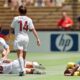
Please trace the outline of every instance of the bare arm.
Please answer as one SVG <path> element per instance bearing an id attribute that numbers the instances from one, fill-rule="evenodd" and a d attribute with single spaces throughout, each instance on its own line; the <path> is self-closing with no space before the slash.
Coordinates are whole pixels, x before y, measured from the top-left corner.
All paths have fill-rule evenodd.
<path id="1" fill-rule="evenodd" d="M 36 30 L 34 29 L 36 28 L 32 29 L 32 31 L 34 35 L 35 36 L 37 41 L 37 45 L 40 46 L 41 44 L 41 43 Z"/>

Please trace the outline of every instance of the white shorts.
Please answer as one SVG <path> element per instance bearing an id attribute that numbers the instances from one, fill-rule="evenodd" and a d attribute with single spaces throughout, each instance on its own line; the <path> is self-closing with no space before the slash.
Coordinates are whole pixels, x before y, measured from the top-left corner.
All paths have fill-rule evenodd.
<path id="1" fill-rule="evenodd" d="M 14 44 L 14 49 L 16 50 L 20 50 L 27 51 L 27 47 L 29 42 L 29 37 L 28 36 L 20 35 L 15 39 Z"/>
<path id="2" fill-rule="evenodd" d="M 8 48 L 9 46 L 5 41 L 4 39 L 0 37 L 0 50 L 2 50 Z"/>

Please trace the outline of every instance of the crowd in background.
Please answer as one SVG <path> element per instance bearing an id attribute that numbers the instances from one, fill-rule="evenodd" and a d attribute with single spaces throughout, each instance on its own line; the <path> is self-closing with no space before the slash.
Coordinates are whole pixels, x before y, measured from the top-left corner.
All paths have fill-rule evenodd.
<path id="1" fill-rule="evenodd" d="M 23 4 L 23 5 L 27 5 L 28 6 L 32 5 L 36 7 L 43 7 L 48 6 L 49 7 L 60 6 L 61 7 L 65 1 L 66 0 L 4 0 L 4 6 L 5 8 L 10 7 L 11 7 L 11 10 L 13 10 L 17 7 Z"/>
<path id="2" fill-rule="evenodd" d="M 63 10 L 68 9 L 70 8 L 64 7 L 64 4 L 70 2 L 70 0 L 4 0 L 4 6 L 6 8 L 10 7 L 12 11 L 17 9 L 19 6 L 24 5 L 25 6 L 26 5 L 26 6 L 34 6 L 34 7 L 62 7 Z M 80 29 L 80 15 L 77 20 L 79 26 L 78 27 Z M 61 20 L 63 23 L 61 24 L 65 23 L 63 17 L 62 20 Z M 80 0 L 78 0 L 79 2 Z M 70 22 L 70 19 L 69 22 Z M 61 22 L 60 22 L 61 23 Z M 60 26 L 60 25 L 59 26 Z M 64 27 L 64 26 L 63 26 Z M 59 28 L 60 28 L 60 27 Z M 72 27 L 71 28 L 72 28 Z"/>

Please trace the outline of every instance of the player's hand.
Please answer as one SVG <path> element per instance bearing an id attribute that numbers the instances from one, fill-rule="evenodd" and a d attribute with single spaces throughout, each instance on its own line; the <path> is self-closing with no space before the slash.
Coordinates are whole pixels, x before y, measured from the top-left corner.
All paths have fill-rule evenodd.
<path id="1" fill-rule="evenodd" d="M 37 45 L 40 46 L 41 44 L 40 40 L 38 38 L 37 43 Z"/>

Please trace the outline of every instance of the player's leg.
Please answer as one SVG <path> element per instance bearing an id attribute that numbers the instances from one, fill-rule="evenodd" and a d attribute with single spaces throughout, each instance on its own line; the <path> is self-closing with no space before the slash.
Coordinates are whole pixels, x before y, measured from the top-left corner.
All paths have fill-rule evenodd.
<path id="1" fill-rule="evenodd" d="M 40 64 L 37 62 L 32 62 L 34 68 L 42 69 L 46 69 L 45 68 L 42 64 Z"/>
<path id="2" fill-rule="evenodd" d="M 21 71 L 20 69 L 20 71 L 19 76 L 23 76 L 24 74 L 24 65 L 23 54 L 23 50 L 18 50 L 17 53 L 19 63 Z"/>
<path id="3" fill-rule="evenodd" d="M 28 74 L 45 74 L 47 72 L 39 70 L 38 69 L 30 68 L 29 68 L 25 68 L 25 73 Z"/>
<path id="4" fill-rule="evenodd" d="M 41 64 L 38 63 L 38 62 L 26 61 L 25 67 L 28 68 L 32 68 L 41 69 L 45 69 L 45 67 Z"/>
<path id="5" fill-rule="evenodd" d="M 24 44 L 23 51 L 24 49 L 23 53 L 24 65 L 25 68 L 25 63 L 26 59 L 27 49 L 29 41 L 29 40 L 28 36 L 27 36 L 24 41 L 23 46 Z"/>
<path id="6" fill-rule="evenodd" d="M 19 76 L 23 76 L 24 74 L 23 70 L 24 68 L 23 53 L 23 43 L 20 37 L 18 40 L 17 38 L 14 42 L 14 49 L 17 50 L 18 62 L 19 62 L 20 70 Z M 22 37 L 22 39 L 23 39 L 23 38 Z"/>
<path id="7" fill-rule="evenodd" d="M 26 51 L 23 51 L 23 55 L 24 65 L 25 68 L 26 58 Z"/>

